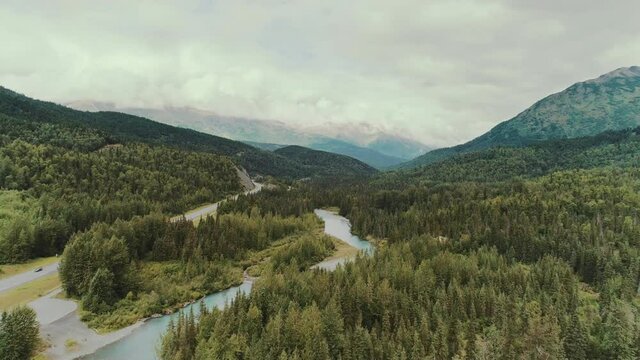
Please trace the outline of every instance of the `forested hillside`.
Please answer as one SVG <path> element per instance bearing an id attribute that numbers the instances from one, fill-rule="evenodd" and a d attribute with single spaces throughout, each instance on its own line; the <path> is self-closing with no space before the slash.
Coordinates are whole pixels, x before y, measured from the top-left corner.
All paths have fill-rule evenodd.
<path id="1" fill-rule="evenodd" d="M 70 236 L 77 231 L 85 230 L 98 221 L 111 223 L 118 219 L 129 219 L 134 216 L 152 213 L 177 214 L 204 203 L 210 203 L 241 191 L 235 165 L 229 158 L 209 153 L 180 150 L 172 147 L 128 142 L 120 143 L 100 130 L 84 126 L 71 120 L 67 121 L 64 108 L 33 101 L 16 95 L 20 101 L 31 103 L 46 110 L 28 112 L 24 106 L 13 106 L 11 102 L 1 101 L 3 112 L 18 115 L 19 119 L 0 113 L 0 197 L 8 201 L 0 203 L 3 216 L 0 220 L 0 263 L 16 262 L 39 256 L 49 256 L 61 253 Z"/>
<path id="2" fill-rule="evenodd" d="M 334 177 L 343 177 L 345 178 L 359 176 L 367 176 L 377 173 L 376 169 L 358 160 L 346 156 L 323 151 L 315 150 L 299 146 L 288 146 L 274 150 L 274 153 L 301 164 L 310 173 L 317 174 L 317 176 Z"/>
<path id="3" fill-rule="evenodd" d="M 467 153 L 498 146 L 522 146 L 545 140 L 592 136 L 608 130 L 622 130 L 628 128 L 634 128 L 640 125 L 640 69 L 639 66 L 618 69 L 594 79 L 574 84 L 563 91 L 546 97 L 513 118 L 499 124 L 488 132 L 466 143 L 452 147 L 431 151 L 403 165 L 403 167 L 413 167 L 433 163 L 461 153 Z"/>
<path id="4" fill-rule="evenodd" d="M 555 171 L 573 169 L 588 169 L 606 166 L 635 167 L 640 166 L 640 128 L 619 131 L 610 131 L 594 136 L 573 139 L 551 140 L 524 147 L 497 147 L 466 154 L 460 154 L 426 166 L 386 174 L 380 178 L 383 182 L 403 184 L 407 181 L 423 182 L 428 181 L 453 182 L 462 181 L 499 181 L 519 177 L 523 178 L 541 176 Z"/>
<path id="5" fill-rule="evenodd" d="M 178 214 L 200 204 L 214 202 L 241 190 L 234 164 L 228 159 L 211 154 L 188 152 L 167 148 L 136 144 L 106 147 L 100 150 L 91 152 L 76 151 L 48 145 L 35 145 L 19 140 L 0 142 L 0 193 L 12 200 L 1 204 L 7 215 L 0 229 L 0 262 L 15 262 L 38 256 L 49 256 L 61 252 L 70 235 L 77 231 L 86 229 L 97 221 L 111 222 L 153 212 L 168 214 Z"/>
<path id="6" fill-rule="evenodd" d="M 300 156 L 289 153 L 281 155 L 256 149 L 246 144 L 157 123 L 150 120 L 124 114 L 107 112 L 95 113 L 80 112 L 54 104 L 31 99 L 0 87 L 0 196 L 8 200 L 1 205 L 4 216 L 0 221 L 0 262 L 13 262 L 60 253 L 71 234 L 88 229 L 96 221 L 111 223 L 118 219 L 126 219 L 155 212 L 169 215 L 180 213 L 202 204 L 214 202 L 242 190 L 239 183 L 234 162 L 262 174 L 276 175 L 283 180 L 325 176 L 360 176 L 372 174 L 375 170 L 347 156 L 324 153 L 319 156 Z M 303 154 L 321 153 L 301 148 Z"/>
<path id="7" fill-rule="evenodd" d="M 76 148 L 81 147 L 85 150 L 94 150 L 108 144 L 136 142 L 172 147 L 187 151 L 209 152 L 230 157 L 235 163 L 245 168 L 253 175 L 267 175 L 291 179 L 321 176 L 317 171 L 322 170 L 323 166 L 309 166 L 271 152 L 257 149 L 247 144 L 187 129 L 163 124 L 144 118 L 116 112 L 82 112 L 49 102 L 39 101 L 0 87 L 0 120 L 5 123 L 1 128 L 9 133 L 22 132 L 26 129 L 39 132 L 38 142 Z M 341 171 L 348 172 L 352 170 L 344 166 Z M 16 123 L 21 124 L 16 131 Z"/>

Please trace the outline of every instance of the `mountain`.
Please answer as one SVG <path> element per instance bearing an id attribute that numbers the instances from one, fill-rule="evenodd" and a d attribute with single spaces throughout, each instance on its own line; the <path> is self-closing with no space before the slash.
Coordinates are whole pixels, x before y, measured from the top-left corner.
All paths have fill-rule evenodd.
<path id="1" fill-rule="evenodd" d="M 308 147 L 312 149 L 334 153 L 348 156 L 361 161 L 377 169 L 383 169 L 388 168 L 406 161 L 406 160 L 382 154 L 370 149 L 361 147 L 342 141 L 334 139 L 331 139 L 323 142 L 310 144 Z M 289 146 L 280 144 L 264 143 L 249 141 L 243 141 L 246 143 L 257 148 L 270 151 L 274 151 L 281 148 Z"/>
<path id="2" fill-rule="evenodd" d="M 334 139 L 328 139 L 324 141 L 313 143 L 307 146 L 313 149 L 346 155 L 352 157 L 361 161 L 378 169 L 384 169 L 403 162 L 407 160 L 404 159 L 387 155 L 372 149 L 354 145 L 348 142 Z"/>
<path id="3" fill-rule="evenodd" d="M 46 143 L 54 143 L 61 140 L 55 137 L 56 132 L 67 134 L 81 131 L 80 135 L 72 140 L 77 143 L 84 142 L 86 150 L 95 149 L 104 145 L 128 142 L 137 142 L 155 145 L 163 145 L 190 151 L 209 152 L 228 156 L 237 164 L 245 168 L 252 174 L 268 175 L 291 179 L 318 176 L 320 172 L 325 173 L 319 166 L 311 166 L 307 163 L 298 162 L 272 152 L 258 149 L 244 143 L 192 130 L 164 124 L 141 117 L 112 111 L 89 112 L 75 110 L 58 104 L 32 99 L 4 88 L 0 87 L 0 113 L 9 125 L 13 123 L 14 127 L 19 125 L 28 128 L 33 128 L 45 125 L 68 129 L 66 131 L 50 130 L 52 135 Z M 353 169 L 341 168 L 344 173 L 350 173 Z M 12 127 L 8 126 L 6 131 L 12 131 Z M 343 161 L 339 164 L 349 164 L 349 162 Z"/>
<path id="4" fill-rule="evenodd" d="M 456 154 L 471 152 L 497 146 L 522 146 L 544 140 L 570 138 L 593 135 L 609 130 L 618 130 L 640 126 L 640 67 L 633 66 L 626 68 L 620 68 L 597 78 L 575 84 L 563 91 L 546 97 L 513 118 L 501 123 L 483 135 L 467 143 L 452 147 L 431 151 L 401 166 L 404 167 L 417 166 L 436 162 Z"/>
<path id="5" fill-rule="evenodd" d="M 629 167 L 637 167 L 640 162 L 640 126 L 639 128 L 604 132 L 594 136 L 566 139 L 549 140 L 522 147 L 496 147 L 480 150 L 475 152 L 458 154 L 446 159 L 420 167 L 400 170 L 382 175 L 390 183 L 409 181 L 461 182 L 486 182 L 501 181 L 516 178 L 529 178 L 541 176 L 558 171 L 610 167 L 624 168 Z"/>
<path id="6" fill-rule="evenodd" d="M 274 151 L 281 148 L 288 146 L 288 145 L 277 144 L 248 141 L 242 141 L 245 143 L 256 148 L 269 151 Z"/>
<path id="7" fill-rule="evenodd" d="M 375 137 L 368 145 L 368 147 L 381 153 L 392 157 L 412 159 L 426 152 L 434 148 L 421 143 L 402 136 L 387 134 L 382 134 Z"/>
<path id="8" fill-rule="evenodd" d="M 315 150 L 295 145 L 291 145 L 275 150 L 276 154 L 301 164 L 312 173 L 318 176 L 341 177 L 368 176 L 377 173 L 376 169 L 360 161 L 347 156 L 323 151 Z"/>
<path id="9" fill-rule="evenodd" d="M 166 107 L 161 109 L 143 108 L 116 108 L 115 104 L 90 101 L 75 101 L 66 104 L 72 108 L 88 111 L 118 111 L 148 118 L 168 124 L 197 130 L 216 135 L 241 141 L 250 144 L 275 144 L 298 145 L 320 150 L 334 152 L 353 157 L 377 168 L 383 168 L 402 163 L 425 152 L 429 147 L 414 140 L 368 128 L 354 127 L 343 128 L 339 126 L 329 125 L 310 128 L 300 128 L 275 120 L 263 120 L 224 116 L 208 111 L 185 107 Z"/>
<path id="10" fill-rule="evenodd" d="M 329 139 L 325 141 L 308 145 L 312 149 L 345 155 L 361 161 L 377 169 L 386 169 L 402 163 L 407 160 L 383 154 L 371 149 L 360 147 L 344 141 L 333 139 Z M 245 143 L 260 149 L 273 151 L 290 145 L 255 142 L 251 141 L 244 141 Z"/>

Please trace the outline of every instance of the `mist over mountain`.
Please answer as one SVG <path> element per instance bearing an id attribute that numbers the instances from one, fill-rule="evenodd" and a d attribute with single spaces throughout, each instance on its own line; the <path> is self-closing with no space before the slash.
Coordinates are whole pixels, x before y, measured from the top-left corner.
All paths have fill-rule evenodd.
<path id="1" fill-rule="evenodd" d="M 384 168 L 404 162 L 422 154 L 431 147 L 414 140 L 378 130 L 364 124 L 346 126 L 331 124 L 309 128 L 295 126 L 276 120 L 264 120 L 225 116 L 208 111 L 185 107 L 166 107 L 162 109 L 140 108 L 119 108 L 110 103 L 91 101 L 75 101 L 66 104 L 73 108 L 86 111 L 117 111 L 148 118 L 171 125 L 189 128 L 223 137 L 255 144 L 301 145 L 318 150 L 333 152 L 353 157 L 377 168 Z"/>
<path id="2" fill-rule="evenodd" d="M 466 143 L 452 147 L 431 151 L 404 165 L 409 167 L 433 163 L 460 153 L 465 153 L 498 146 L 523 146 L 545 140 L 571 138 L 596 135 L 605 131 L 632 128 L 640 125 L 640 67 L 632 66 L 614 70 L 597 78 L 577 83 L 560 92 L 547 96 L 513 118 L 499 124 L 488 132 Z"/>

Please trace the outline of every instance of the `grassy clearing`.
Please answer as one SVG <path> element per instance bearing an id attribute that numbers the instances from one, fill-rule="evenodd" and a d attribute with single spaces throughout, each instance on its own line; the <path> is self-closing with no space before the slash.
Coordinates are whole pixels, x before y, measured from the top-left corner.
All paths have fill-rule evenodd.
<path id="1" fill-rule="evenodd" d="M 12 276 L 25 272 L 34 271 L 36 268 L 52 264 L 60 259 L 57 257 L 53 256 L 51 257 L 41 258 L 30 260 L 24 263 L 16 264 L 0 265 L 0 279 L 6 278 Z"/>
<path id="2" fill-rule="evenodd" d="M 288 251 L 292 251 L 296 244 L 311 239 L 321 244 L 324 242 L 324 250 L 318 248 L 307 251 L 305 255 L 312 257 L 304 260 L 304 256 L 300 256 L 301 261 L 308 263 L 302 267 L 310 266 L 321 261 L 354 257 L 357 255 L 359 250 L 336 238 L 326 235 L 320 228 L 315 231 L 295 234 L 284 238 L 276 242 L 270 247 L 266 249 L 252 254 L 247 261 L 242 264 L 247 270 L 247 274 L 252 277 L 259 277 L 269 266 L 273 265 L 272 257 L 280 255 Z M 314 255 L 310 254 L 315 252 L 315 256 L 322 256 L 321 253 L 330 254 L 321 259 L 317 258 L 313 259 Z"/>
<path id="3" fill-rule="evenodd" d="M 141 319 L 149 317 L 155 314 L 166 314 L 174 312 L 190 302 L 201 298 L 206 295 L 240 284 L 242 280 L 242 269 L 235 263 L 228 261 L 194 263 L 186 265 L 178 261 L 154 262 L 149 261 L 138 263 L 136 273 L 142 288 L 135 293 L 131 292 L 123 299 L 117 302 L 109 312 L 97 314 L 81 310 L 81 318 L 92 328 L 101 333 L 107 333 L 130 325 Z"/>
<path id="4" fill-rule="evenodd" d="M 580 288 L 578 289 L 579 303 L 578 313 L 582 321 L 590 327 L 594 326 L 602 321 L 600 313 L 599 298 L 599 294 L 586 283 L 580 283 Z"/>
<path id="5" fill-rule="evenodd" d="M 78 346 L 79 345 L 77 341 L 74 339 L 70 338 L 65 341 L 65 348 L 69 351 L 75 350 Z"/>
<path id="6" fill-rule="evenodd" d="M 61 283 L 57 273 L 51 274 L 9 290 L 4 292 L 0 293 L 0 311 L 7 310 L 16 306 L 25 304 L 38 298 L 60 287 Z"/>
<path id="7" fill-rule="evenodd" d="M 336 238 L 331 237 L 334 243 L 335 248 L 335 252 L 330 256 L 323 261 L 332 260 L 342 258 L 350 258 L 354 257 L 358 254 L 359 250 L 343 241 Z"/>

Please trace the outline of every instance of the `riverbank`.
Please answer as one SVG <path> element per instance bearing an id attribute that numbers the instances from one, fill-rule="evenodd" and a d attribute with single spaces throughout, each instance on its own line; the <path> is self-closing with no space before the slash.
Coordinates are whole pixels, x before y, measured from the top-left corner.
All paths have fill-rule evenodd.
<path id="1" fill-rule="evenodd" d="M 130 335 L 137 328 L 151 321 L 156 323 L 158 319 L 173 315 L 180 311 L 198 307 L 200 299 L 207 298 L 206 293 L 190 288 L 191 282 L 197 282 L 201 274 L 189 280 L 177 281 L 171 277 L 179 273 L 180 264 L 176 262 L 149 262 L 136 264 L 139 268 L 137 272 L 145 281 L 147 289 L 163 287 L 175 288 L 174 294 L 192 294 L 188 297 L 182 298 L 173 305 L 152 313 L 140 313 L 141 309 L 159 294 L 150 290 L 144 293 L 137 293 L 133 299 L 122 299 L 111 312 L 97 315 L 83 312 L 76 301 L 58 297 L 60 290 L 35 301 L 30 304 L 35 311 L 41 324 L 41 336 L 49 346 L 43 354 L 50 360 L 69 359 L 93 353 L 97 350 Z M 232 282 L 225 283 L 216 289 L 210 289 L 207 293 L 220 294 L 253 282 L 256 278 L 244 271 L 241 262 L 233 262 L 224 267 L 223 273 L 233 273 Z M 254 254 L 246 262 L 266 263 L 271 255 L 295 244 L 297 239 L 304 236 L 315 237 L 318 232 L 322 234 L 320 229 L 312 229 L 305 232 L 289 236 L 273 247 Z M 124 325 L 129 325 L 113 332 L 107 331 Z M 218 263 L 215 268 L 222 270 L 222 264 Z M 220 278 L 215 282 L 227 281 Z M 85 315 L 85 323 L 80 319 Z"/>
<path id="2" fill-rule="evenodd" d="M 48 346 L 42 354 L 45 358 L 53 360 L 70 360 L 94 352 L 104 346 L 119 340 L 129 335 L 136 329 L 140 327 L 144 322 L 140 321 L 130 326 L 111 333 L 101 334 L 90 328 L 80 320 L 78 305 L 75 301 L 58 297 L 61 293 L 62 289 L 58 289 L 28 304 L 36 313 L 37 319 L 40 325 L 40 336 Z"/>
<path id="3" fill-rule="evenodd" d="M 100 349 L 96 352 L 85 357 L 82 359 L 91 360 L 133 359 L 140 360 L 156 360 L 156 349 L 160 342 L 162 334 L 164 334 L 170 321 L 175 321 L 179 313 L 150 320 L 124 338 Z M 334 241 L 339 241 L 336 247 L 337 251 L 320 263 L 323 263 L 328 260 L 333 261 L 342 261 L 358 252 L 371 253 L 371 244 L 351 235 L 349 231 L 350 225 L 346 219 L 326 211 L 320 211 L 315 214 L 324 221 L 324 234 L 335 233 L 344 237 L 334 237 Z M 242 285 L 235 287 L 207 296 L 203 301 L 207 308 L 223 308 L 236 298 L 239 293 L 248 294 L 252 289 L 254 277 L 249 273 L 244 272 L 245 280 Z M 197 316 L 200 306 L 199 301 L 187 307 L 183 311 L 189 312 L 193 311 Z M 347 257 L 343 258 L 338 258 L 338 252 Z M 348 248 L 353 247 L 355 251 Z"/>
<path id="4" fill-rule="evenodd" d="M 90 328 L 80 320 L 77 303 L 67 299 L 57 299 L 54 294 L 41 299 L 34 307 L 40 319 L 42 318 L 41 329 L 42 337 L 51 345 L 44 354 L 49 360 L 72 359 L 83 355 L 87 359 L 108 359 L 123 358 L 155 359 L 155 348 L 170 319 L 178 315 L 176 314 L 147 318 L 125 328 L 111 333 L 101 334 Z M 323 230 L 312 230 L 324 235 L 334 231 L 336 226 L 347 230 L 348 239 L 331 236 L 335 248 L 332 254 L 319 263 L 334 262 L 341 263 L 355 257 L 362 248 L 354 247 L 349 241 L 361 246 L 368 243 L 359 239 L 353 239 L 348 230 L 349 222 L 333 213 L 328 219 L 323 218 L 325 213 L 315 214 L 325 222 Z M 256 277 L 245 270 L 242 274 L 243 284 L 211 294 L 203 299 L 207 306 L 224 307 L 228 302 L 232 301 L 239 292 L 249 292 Z M 294 243 L 294 237 L 275 244 L 273 249 L 267 249 L 255 254 L 253 260 L 264 262 L 280 250 Z M 199 310 L 199 301 L 191 301 L 181 305 L 184 311 Z M 344 230 L 337 232 L 344 235 Z"/>

